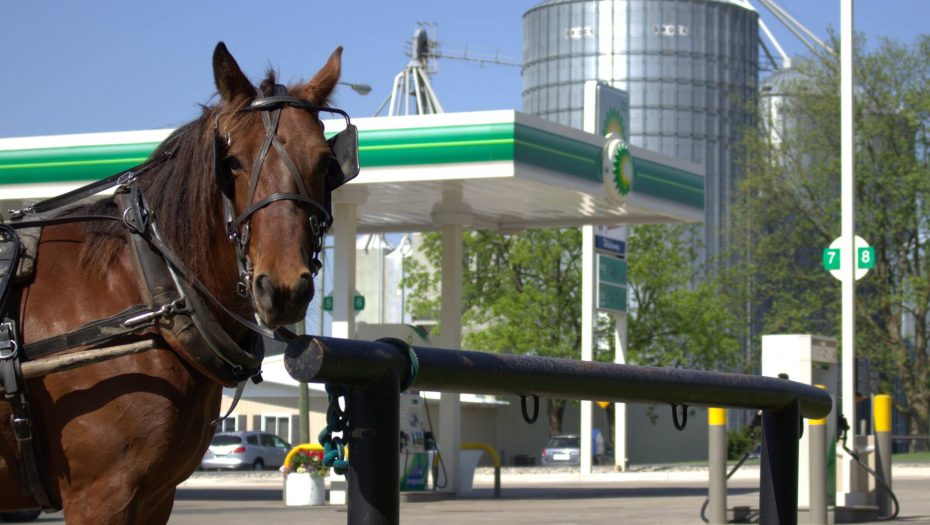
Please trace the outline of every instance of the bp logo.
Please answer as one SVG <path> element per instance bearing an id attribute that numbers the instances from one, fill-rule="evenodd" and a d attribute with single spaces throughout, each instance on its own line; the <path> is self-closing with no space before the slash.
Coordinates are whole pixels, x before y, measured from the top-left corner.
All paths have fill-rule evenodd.
<path id="1" fill-rule="evenodd" d="M 624 123 L 619 111 L 615 109 L 609 109 L 606 113 L 601 127 L 604 137 L 614 134 L 621 139 L 625 137 Z"/>
<path id="2" fill-rule="evenodd" d="M 626 144 L 618 137 L 609 135 L 603 175 L 605 188 L 609 199 L 617 204 L 621 203 L 631 190 L 634 173 L 634 168 L 632 158 Z"/>

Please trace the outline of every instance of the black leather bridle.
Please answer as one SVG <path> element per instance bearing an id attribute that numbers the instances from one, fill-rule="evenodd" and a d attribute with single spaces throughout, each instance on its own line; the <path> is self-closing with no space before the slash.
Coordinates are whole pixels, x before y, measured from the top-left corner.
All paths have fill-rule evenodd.
<path id="1" fill-rule="evenodd" d="M 240 112 L 260 112 L 266 135 L 252 166 L 251 171 L 246 209 L 237 215 L 225 157 L 230 140 L 229 135 L 221 136 L 217 119 L 214 126 L 214 175 L 223 195 L 224 213 L 227 234 L 236 249 L 239 278 L 236 288 L 239 294 L 252 300 L 251 283 L 253 275 L 253 269 L 248 256 L 248 243 L 250 239 L 250 219 L 253 214 L 277 201 L 288 200 L 309 206 L 314 211 L 310 213 L 311 243 L 310 249 L 311 259 L 309 263 L 312 275 L 316 275 L 322 266 L 319 257 L 325 235 L 332 225 L 331 192 L 355 177 L 359 173 L 357 128 L 352 124 L 347 113 L 339 109 L 320 106 L 306 100 L 288 95 L 286 87 L 276 83 L 270 96 L 260 95 Z M 308 110 L 323 128 L 318 113 L 325 112 L 341 115 L 346 120 L 346 128 L 327 140 L 331 153 L 324 189 L 324 201 L 320 202 L 311 196 L 296 166 L 277 137 L 277 133 L 281 110 L 287 106 Z M 298 193 L 274 193 L 253 203 L 264 161 L 272 146 L 296 181 Z"/>

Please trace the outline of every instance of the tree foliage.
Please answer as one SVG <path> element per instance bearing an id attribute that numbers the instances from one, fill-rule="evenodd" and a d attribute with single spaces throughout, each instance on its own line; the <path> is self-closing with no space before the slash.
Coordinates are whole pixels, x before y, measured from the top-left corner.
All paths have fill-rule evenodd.
<path id="1" fill-rule="evenodd" d="M 855 69 L 855 117 L 856 231 L 875 248 L 877 265 L 856 287 L 857 355 L 871 358 L 873 365 L 883 371 L 888 381 L 897 378 L 907 400 L 897 406 L 908 416 L 911 434 L 926 434 L 930 400 L 928 317 L 930 313 L 930 209 L 930 166 L 928 162 L 930 119 L 930 37 L 922 36 L 909 46 L 886 40 L 869 52 L 861 38 L 857 41 Z M 821 268 L 821 253 L 840 232 L 840 111 L 838 58 L 832 56 L 803 61 L 797 65 L 804 77 L 788 87 L 781 110 L 786 120 L 766 129 L 770 132 L 750 135 L 742 152 L 746 168 L 733 209 L 736 257 L 743 261 L 732 269 L 730 290 L 751 303 L 755 333 L 839 333 L 840 283 Z"/>
<path id="2" fill-rule="evenodd" d="M 559 230 L 539 229 L 508 236 L 488 231 L 467 232 L 464 237 L 463 302 L 463 346 L 489 351 L 569 358 L 580 358 L 580 260 L 581 252 L 580 233 L 574 229 Z M 423 236 L 422 249 L 430 266 L 410 260 L 406 269 L 406 284 L 412 288 L 410 307 L 415 316 L 438 318 L 438 295 L 439 273 L 430 269 L 440 268 L 441 234 L 429 233 Z"/>
<path id="3" fill-rule="evenodd" d="M 730 307 L 731 303 L 721 290 L 719 279 L 709 274 L 698 264 L 700 247 L 697 227 L 692 225 L 639 225 L 633 227 L 629 240 L 629 279 L 631 291 L 628 344 L 628 360 L 634 364 L 706 369 L 730 369 L 740 364 L 739 322 Z"/>
<path id="4" fill-rule="evenodd" d="M 466 232 L 464 236 L 463 301 L 463 347 L 496 352 L 579 359 L 581 343 L 581 235 L 578 229 L 535 229 L 512 235 L 504 235 L 489 231 Z M 438 288 L 441 251 L 441 234 L 429 233 L 423 236 L 421 249 L 426 261 L 406 260 L 405 283 L 412 288 L 409 308 L 415 317 L 438 318 Z M 549 400 L 550 434 L 560 433 L 564 401 Z"/>
<path id="5" fill-rule="evenodd" d="M 488 351 L 577 359 L 581 358 L 581 233 L 579 229 L 536 229 L 509 236 L 482 230 L 464 235 L 463 316 L 463 347 Z M 629 361 L 637 364 L 708 368 L 729 367 L 740 353 L 729 316 L 715 284 L 700 281 L 693 265 L 697 248 L 686 227 L 639 226 L 631 234 L 629 276 L 632 301 L 629 322 Z M 405 284 L 412 289 L 407 307 L 416 318 L 438 318 L 441 238 L 439 234 L 424 234 L 420 250 L 424 260 L 406 259 Z M 612 321 L 599 315 L 595 337 L 595 360 L 612 361 L 615 353 Z M 564 401 L 549 400 L 550 434 L 560 434 Z"/>

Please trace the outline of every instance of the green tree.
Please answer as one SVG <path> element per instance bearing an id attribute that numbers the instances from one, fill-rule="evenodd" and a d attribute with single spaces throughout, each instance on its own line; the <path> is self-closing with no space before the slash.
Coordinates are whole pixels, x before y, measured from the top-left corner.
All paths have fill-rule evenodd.
<path id="1" fill-rule="evenodd" d="M 876 247 L 876 268 L 856 286 L 857 356 L 870 358 L 888 380 L 897 379 L 906 399 L 896 407 L 907 416 L 910 434 L 927 435 L 930 404 L 930 342 L 927 331 L 930 312 L 930 179 L 930 36 L 921 36 L 910 46 L 886 40 L 869 52 L 862 37 L 856 41 L 855 85 L 856 153 L 856 232 Z M 781 107 L 784 120 L 760 134 L 750 134 L 742 150 L 746 176 L 740 183 L 734 207 L 734 246 L 741 263 L 734 266 L 730 288 L 750 304 L 756 333 L 839 333 L 840 284 L 821 268 L 821 250 L 840 234 L 840 191 L 839 66 L 837 57 L 827 56 L 799 62 L 802 79 L 783 89 L 787 94 Z"/>
<path id="2" fill-rule="evenodd" d="M 731 302 L 721 289 L 720 280 L 706 273 L 696 262 L 700 251 L 699 230 L 695 225 L 633 225 L 629 240 L 629 255 L 630 311 L 628 321 L 628 359 L 630 363 L 653 366 L 670 366 L 688 368 L 731 370 L 740 364 L 739 318 L 730 308 Z"/>
<path id="3" fill-rule="evenodd" d="M 464 347 L 489 351 L 579 359 L 581 343 L 581 234 L 579 229 L 536 229 L 509 236 L 487 231 L 468 232 L 464 237 L 463 315 Z M 634 364 L 706 368 L 731 368 L 740 352 L 734 324 L 716 285 L 703 278 L 693 266 L 697 248 L 693 226 L 637 226 L 630 237 L 630 271 L 631 309 L 629 320 L 629 359 Z M 440 234 L 424 234 L 421 249 L 426 261 L 407 260 L 405 283 L 412 288 L 407 307 L 416 318 L 438 318 L 438 291 L 441 243 Z M 599 317 L 595 337 L 595 360 L 612 361 L 614 355 L 613 326 L 607 317 Z M 550 434 L 561 434 L 565 401 L 547 400 Z"/>
<path id="4" fill-rule="evenodd" d="M 464 236 L 463 304 L 463 346 L 486 351 L 576 359 L 580 358 L 581 336 L 581 237 L 579 229 L 533 229 L 509 236 L 487 231 L 467 232 Z M 438 287 L 441 247 L 441 234 L 430 233 L 423 235 L 422 252 L 428 264 L 419 263 L 412 259 L 406 260 L 405 283 L 412 288 L 408 308 L 415 317 L 438 318 Z M 565 401 L 549 399 L 547 403 L 550 435 L 561 433 Z"/>

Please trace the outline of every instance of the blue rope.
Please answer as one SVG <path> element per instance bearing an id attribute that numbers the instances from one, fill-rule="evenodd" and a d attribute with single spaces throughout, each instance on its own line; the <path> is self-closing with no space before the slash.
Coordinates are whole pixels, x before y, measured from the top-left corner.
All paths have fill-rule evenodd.
<path id="1" fill-rule="evenodd" d="M 336 474 L 345 475 L 348 470 L 349 462 L 345 457 L 345 448 L 347 436 L 348 417 L 340 407 L 338 401 L 339 397 L 347 396 L 348 392 L 346 387 L 327 384 L 326 388 L 329 402 L 327 410 L 327 424 L 317 437 L 324 449 L 323 458 L 323 464 L 328 467 L 332 467 Z M 333 433 L 342 433 L 341 437 L 334 437 Z"/>
<path id="2" fill-rule="evenodd" d="M 405 341 L 397 338 L 381 338 L 376 341 L 394 345 L 407 353 L 410 366 L 408 375 L 401 381 L 400 390 L 402 392 L 408 389 L 414 382 L 417 376 L 419 369 L 419 362 L 416 354 L 412 347 Z"/>
<path id="3" fill-rule="evenodd" d="M 327 384 L 328 404 L 326 416 L 327 424 L 318 436 L 318 440 L 323 447 L 323 465 L 333 468 L 334 472 L 341 475 L 345 475 L 349 467 L 349 460 L 345 458 L 345 450 L 348 434 L 348 415 L 339 407 L 338 398 L 348 396 L 348 387 Z M 418 358 L 412 347 L 403 340 L 390 338 L 385 338 L 378 341 L 392 344 L 406 351 L 410 364 L 409 372 L 400 386 L 400 390 L 404 391 L 412 385 L 416 378 L 419 368 Z M 337 433 L 341 433 L 341 437 L 333 437 Z"/>

